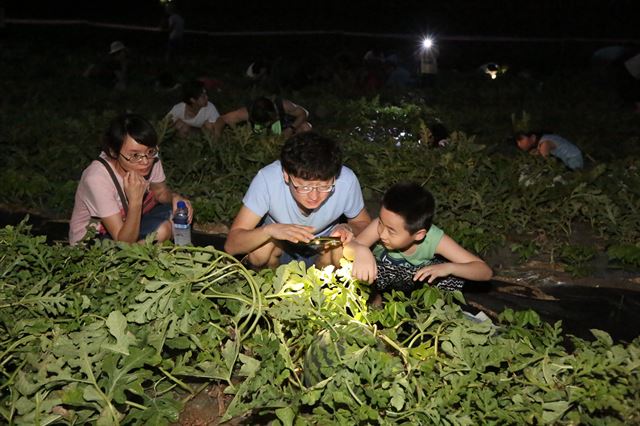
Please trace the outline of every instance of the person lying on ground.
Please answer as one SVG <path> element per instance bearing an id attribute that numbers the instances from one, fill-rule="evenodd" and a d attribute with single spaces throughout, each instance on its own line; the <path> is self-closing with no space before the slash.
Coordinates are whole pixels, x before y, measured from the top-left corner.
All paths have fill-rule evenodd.
<path id="1" fill-rule="evenodd" d="M 384 195 L 378 218 L 374 219 L 355 239 L 345 244 L 343 252 L 345 258 L 353 261 L 352 277 L 373 284 L 372 302 L 379 305 L 382 292 L 396 290 L 409 293 L 426 283 L 444 290 L 457 290 L 462 288 L 466 280 L 483 281 L 491 279 L 493 272 L 484 261 L 459 245 L 432 222 L 435 209 L 435 202 L 432 194 L 416 183 L 398 183 L 389 188 Z"/>
<path id="2" fill-rule="evenodd" d="M 543 134 L 531 132 L 517 132 L 514 138 L 519 149 L 534 155 L 540 155 L 546 158 L 550 156 L 556 157 L 564 163 L 571 170 L 583 169 L 583 158 L 582 153 L 578 147 L 561 136 L 554 134 Z"/>
<path id="3" fill-rule="evenodd" d="M 182 101 L 172 107 L 168 114 L 173 121 L 174 126 L 179 136 L 185 137 L 194 132 L 203 129 L 213 132 L 215 122 L 220 116 L 215 106 L 209 101 L 207 92 L 202 81 L 196 80 L 186 82 L 182 86 Z"/>
<path id="4" fill-rule="evenodd" d="M 158 139 L 155 129 L 147 120 L 137 114 L 123 114 L 112 120 L 103 138 L 103 150 L 98 159 L 94 161 L 84 170 L 75 195 L 75 203 L 70 223 L 69 244 L 76 244 L 85 236 L 90 229 L 96 229 L 100 237 L 132 243 L 144 239 L 149 233 L 156 232 L 156 241 L 165 241 L 172 237 L 171 215 L 179 201 L 185 201 L 189 210 L 189 222 L 194 213 L 188 200 L 170 190 L 165 181 L 165 176 L 161 161 L 158 157 Z"/>
<path id="5" fill-rule="evenodd" d="M 335 141 L 312 132 L 304 132 L 296 135 L 285 142 L 281 151 L 280 159 L 261 169 L 255 177 L 243 199 L 243 204 L 230 229 L 225 245 L 225 251 L 233 255 L 248 253 L 248 261 L 255 267 L 274 267 L 292 260 L 302 260 L 308 265 L 325 266 L 329 264 L 338 265 L 342 254 L 342 247 L 311 247 L 306 244 L 318 236 L 338 236 L 343 243 L 350 240 L 369 224 L 370 218 L 365 208 L 359 181 L 352 170 L 342 164 L 341 150 Z M 346 217 L 346 223 L 339 223 L 342 216 Z"/>
<path id="6" fill-rule="evenodd" d="M 215 134 L 218 138 L 226 126 L 235 127 L 238 123 L 248 122 L 254 132 L 258 134 L 267 133 L 278 135 L 282 135 L 287 138 L 299 133 L 310 131 L 312 127 L 308 120 L 309 113 L 305 108 L 288 100 L 280 98 L 276 98 L 260 97 L 251 102 L 248 106 L 237 109 L 221 116 L 215 123 Z"/>

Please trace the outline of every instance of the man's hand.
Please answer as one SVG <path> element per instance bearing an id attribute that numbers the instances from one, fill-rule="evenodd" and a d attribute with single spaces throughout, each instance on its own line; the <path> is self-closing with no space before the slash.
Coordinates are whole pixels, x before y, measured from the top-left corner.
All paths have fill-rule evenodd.
<path id="1" fill-rule="evenodd" d="M 335 237 L 340 237 L 341 241 L 343 245 L 349 243 L 354 238 L 354 234 L 352 228 L 348 224 L 339 224 L 334 227 L 330 235 L 330 236 Z"/>
<path id="2" fill-rule="evenodd" d="M 434 280 L 439 277 L 444 277 L 448 276 L 452 274 L 452 263 L 446 263 L 431 265 L 421 268 L 414 274 L 413 281 L 423 281 L 429 278 L 428 281 L 429 284 L 433 283 Z"/>
<path id="3" fill-rule="evenodd" d="M 126 195 L 129 201 L 129 203 L 133 202 L 137 202 L 141 203 L 143 199 L 145 193 L 149 187 L 149 182 L 142 176 L 135 172 L 128 171 L 125 175 L 123 181 L 123 188 Z"/>
<path id="4" fill-rule="evenodd" d="M 316 236 L 313 235 L 314 227 L 300 225 L 288 224 L 279 224 L 273 223 L 265 226 L 264 227 L 265 232 L 272 238 L 277 240 L 288 241 L 295 243 L 307 243 Z"/>

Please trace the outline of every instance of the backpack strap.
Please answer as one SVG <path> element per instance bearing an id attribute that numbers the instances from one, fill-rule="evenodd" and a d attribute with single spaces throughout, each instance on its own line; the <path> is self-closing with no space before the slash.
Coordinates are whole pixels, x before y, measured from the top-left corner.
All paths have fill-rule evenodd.
<path id="1" fill-rule="evenodd" d="M 123 191 L 121 186 L 118 181 L 112 168 L 106 160 L 98 156 L 98 161 L 104 165 L 112 179 L 122 203 L 124 209 L 125 217 L 128 213 L 128 202 L 126 197 Z"/>

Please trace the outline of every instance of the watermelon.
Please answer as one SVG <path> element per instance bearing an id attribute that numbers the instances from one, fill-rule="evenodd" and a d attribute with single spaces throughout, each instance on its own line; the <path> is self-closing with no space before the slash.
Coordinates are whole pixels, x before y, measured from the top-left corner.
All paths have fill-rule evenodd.
<path id="1" fill-rule="evenodd" d="M 331 328 L 323 329 L 318 332 L 306 352 L 303 366 L 304 370 L 303 378 L 305 386 L 310 387 L 331 376 L 357 351 L 366 346 L 376 346 L 376 340 L 373 334 L 365 325 L 355 322 L 347 324 L 339 324 Z"/>

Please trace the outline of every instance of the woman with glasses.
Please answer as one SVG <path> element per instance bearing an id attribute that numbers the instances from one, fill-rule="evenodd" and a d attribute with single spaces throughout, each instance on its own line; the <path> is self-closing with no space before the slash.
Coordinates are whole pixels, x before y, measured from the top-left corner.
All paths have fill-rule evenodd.
<path id="1" fill-rule="evenodd" d="M 359 181 L 352 170 L 342 165 L 341 152 L 336 142 L 312 132 L 305 132 L 288 139 L 282 148 L 280 159 L 261 169 L 254 178 L 243 200 L 243 204 L 230 229 L 225 245 L 225 250 L 232 255 L 247 253 L 249 264 L 255 267 L 274 267 L 292 260 L 302 260 L 308 265 L 324 266 L 330 264 L 338 265 L 342 254 L 342 247 L 331 244 L 307 244 L 317 237 L 332 236 L 344 243 L 349 241 L 369 224 L 371 220 L 365 208 Z"/>
<path id="2" fill-rule="evenodd" d="M 192 217 L 192 210 L 189 202 L 178 194 L 170 190 L 166 184 L 162 164 L 158 156 L 158 140 L 156 131 L 148 121 L 139 115 L 131 114 L 124 114 L 115 118 L 110 124 L 103 138 L 103 150 L 98 159 L 94 161 L 84 170 L 75 195 L 75 203 L 70 223 L 69 242 L 74 245 L 81 240 L 90 229 L 96 229 L 99 236 L 125 242 L 136 242 L 156 231 L 156 241 L 168 240 L 172 237 L 171 215 L 178 201 L 185 201 L 189 209 L 189 221 Z"/>

